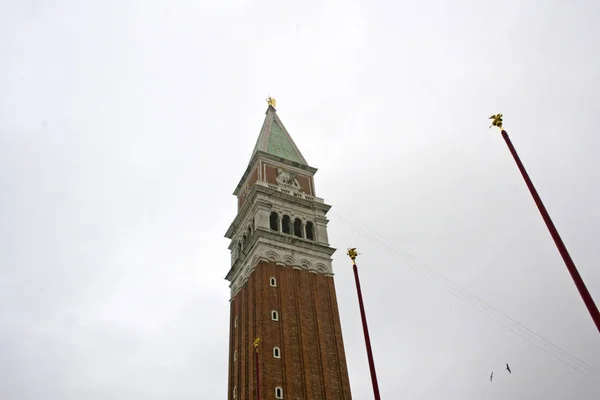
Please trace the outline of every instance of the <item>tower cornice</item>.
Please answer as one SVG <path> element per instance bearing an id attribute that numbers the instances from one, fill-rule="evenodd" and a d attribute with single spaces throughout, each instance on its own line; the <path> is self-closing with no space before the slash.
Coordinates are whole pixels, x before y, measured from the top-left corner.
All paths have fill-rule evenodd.
<path id="1" fill-rule="evenodd" d="M 272 250 L 278 250 L 282 254 L 299 254 L 299 259 L 321 259 L 325 265 L 330 264 L 332 255 L 338 250 L 330 246 L 314 242 L 303 238 L 299 238 L 292 235 L 287 235 L 261 228 L 259 228 L 254 233 L 247 245 L 242 257 L 238 258 L 227 273 L 225 279 L 233 283 L 244 267 L 253 268 L 263 258 L 269 258 L 265 255 L 262 255 L 260 250 L 257 249 L 257 245 L 261 243 L 268 243 L 268 248 Z M 312 264 L 317 264 L 316 260 L 307 268 L 312 270 Z M 325 273 L 332 273 L 329 266 Z M 288 265 L 291 267 L 300 265 Z"/>

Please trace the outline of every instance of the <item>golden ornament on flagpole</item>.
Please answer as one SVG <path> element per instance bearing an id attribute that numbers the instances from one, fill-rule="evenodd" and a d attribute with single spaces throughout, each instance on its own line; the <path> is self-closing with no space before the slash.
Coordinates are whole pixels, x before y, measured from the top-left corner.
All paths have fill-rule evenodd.
<path id="1" fill-rule="evenodd" d="M 492 123 L 489 128 L 493 127 L 491 126 L 495 126 L 497 127 L 501 130 L 503 130 L 503 114 L 497 114 L 492 116 L 488 118 L 492 120 L 493 120 Z"/>
<path id="2" fill-rule="evenodd" d="M 349 248 L 347 254 L 351 259 L 354 265 L 355 264 L 356 264 L 355 260 L 358 254 L 359 254 L 356 250 L 356 248 Z"/>

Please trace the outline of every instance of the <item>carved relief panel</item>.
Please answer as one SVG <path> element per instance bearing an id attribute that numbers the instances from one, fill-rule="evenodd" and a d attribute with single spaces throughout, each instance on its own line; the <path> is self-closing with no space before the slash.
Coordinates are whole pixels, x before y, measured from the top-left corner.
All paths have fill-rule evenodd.
<path id="1" fill-rule="evenodd" d="M 281 168 L 277 168 L 277 174 L 276 181 L 279 185 L 288 186 L 293 188 L 302 190 L 302 189 L 299 183 L 296 175 Z"/>
<path id="2" fill-rule="evenodd" d="M 312 185 L 312 181 L 310 177 L 298 174 L 288 169 L 265 164 L 264 169 L 265 174 L 263 178 L 266 182 L 280 186 L 284 188 L 302 192 L 309 195 L 314 196 L 314 191 Z"/>

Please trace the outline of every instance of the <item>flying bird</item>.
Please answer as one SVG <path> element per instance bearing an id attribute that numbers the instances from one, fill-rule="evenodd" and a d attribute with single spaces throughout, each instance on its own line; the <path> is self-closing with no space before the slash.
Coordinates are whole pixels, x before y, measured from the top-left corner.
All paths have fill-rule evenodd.
<path id="1" fill-rule="evenodd" d="M 512 373 L 510 367 L 508 363 L 506 365 L 506 370 L 510 373 Z"/>
<path id="2" fill-rule="evenodd" d="M 493 371 L 490 376 L 490 383 L 492 381 L 493 377 Z"/>

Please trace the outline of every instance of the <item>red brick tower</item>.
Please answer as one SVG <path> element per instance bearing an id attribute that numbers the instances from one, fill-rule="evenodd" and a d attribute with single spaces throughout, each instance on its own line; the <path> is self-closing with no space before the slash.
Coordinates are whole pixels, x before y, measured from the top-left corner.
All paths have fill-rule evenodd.
<path id="1" fill-rule="evenodd" d="M 331 255 L 336 251 L 329 246 L 326 214 L 331 207 L 315 195 L 313 176 L 318 169 L 309 166 L 290 136 L 276 113 L 274 100 L 270 99 L 265 120 L 248 166 L 234 193 L 238 198 L 238 213 L 225 236 L 231 240 L 231 268 L 226 277 L 231 287 L 228 400 L 256 400 L 257 374 L 255 351 L 251 346 L 255 338 L 261 338 L 258 350 L 258 370 L 260 399 L 319 400 L 351 400 L 351 395 L 333 276 Z"/>

